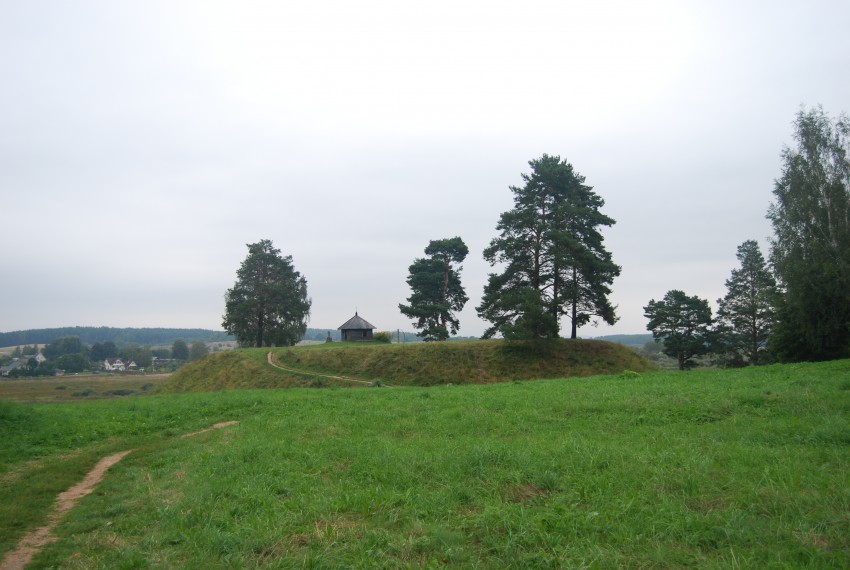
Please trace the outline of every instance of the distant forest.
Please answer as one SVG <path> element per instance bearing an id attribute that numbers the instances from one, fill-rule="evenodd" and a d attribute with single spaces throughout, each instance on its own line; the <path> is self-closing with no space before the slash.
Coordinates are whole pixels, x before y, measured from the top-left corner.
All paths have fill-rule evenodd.
<path id="1" fill-rule="evenodd" d="M 222 331 L 217 331 L 202 329 L 150 328 L 80 327 L 64 327 L 60 328 L 38 329 L 0 333 L 0 347 L 5 347 L 42 344 L 48 344 L 58 339 L 66 337 L 77 337 L 85 344 L 101 343 L 110 341 L 119 346 L 135 344 L 141 346 L 170 345 L 176 340 L 180 339 L 190 343 L 195 341 L 210 342 L 221 342 L 234 340 L 233 337 Z"/>
<path id="2" fill-rule="evenodd" d="M 64 327 L 60 328 L 38 329 L 0 333 L 0 347 L 7 347 L 48 344 L 60 338 L 73 336 L 79 338 L 85 345 L 110 341 L 120 346 L 133 344 L 143 346 L 168 345 L 179 339 L 190 343 L 195 341 L 208 342 L 219 342 L 234 341 L 234 337 L 224 332 L 204 329 L 156 328 L 76 327 Z M 639 348 L 652 339 L 652 334 L 638 334 L 634 335 L 611 335 L 595 338 L 628 345 Z M 340 341 L 340 332 L 335 329 L 307 328 L 303 340 L 324 341 L 329 333 L 334 341 Z M 414 333 L 401 331 L 403 342 L 422 342 L 421 338 Z M 476 338 L 474 337 L 454 337 L 458 340 Z M 397 340 L 393 330 L 393 343 Z"/>
<path id="3" fill-rule="evenodd" d="M 592 337 L 596 340 L 602 340 L 626 345 L 638 348 L 642 348 L 646 343 L 653 340 L 652 334 L 631 334 L 609 335 L 596 337 Z"/>
<path id="4" fill-rule="evenodd" d="M 76 327 L 37 329 L 0 333 L 0 347 L 7 347 L 48 344 L 58 339 L 66 337 L 77 337 L 85 344 L 112 342 L 118 346 L 133 345 L 145 346 L 170 345 L 178 339 L 190 343 L 195 341 L 208 342 L 218 342 L 235 341 L 234 337 L 224 332 L 204 329 L 152 328 Z M 334 341 L 340 341 L 340 330 L 308 328 L 303 336 L 304 340 L 325 341 L 329 332 Z M 413 333 L 402 332 L 404 342 L 417 342 L 422 340 Z"/>

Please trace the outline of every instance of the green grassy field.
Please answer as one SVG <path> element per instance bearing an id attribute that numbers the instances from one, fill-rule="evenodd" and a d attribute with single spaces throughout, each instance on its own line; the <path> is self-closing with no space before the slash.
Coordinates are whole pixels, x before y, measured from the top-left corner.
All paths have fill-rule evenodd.
<path id="1" fill-rule="evenodd" d="M 847 568 L 850 556 L 850 361 L 723 371 L 659 372 L 479 385 L 311 390 L 237 390 L 47 404 L 0 403 L 0 548 L 8 552 L 25 530 L 41 523 L 56 493 L 78 480 L 103 454 L 133 448 L 92 494 L 84 498 L 57 529 L 58 539 L 34 559 L 32 568 L 682 568 Z M 180 435 L 226 420 L 239 420 L 240 424 L 183 439 Z"/>

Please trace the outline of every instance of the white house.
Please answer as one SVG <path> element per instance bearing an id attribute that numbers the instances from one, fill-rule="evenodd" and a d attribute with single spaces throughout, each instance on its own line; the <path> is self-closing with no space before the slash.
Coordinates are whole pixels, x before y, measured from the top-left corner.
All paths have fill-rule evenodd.
<path id="1" fill-rule="evenodd" d="M 103 361 L 103 366 L 104 370 L 109 371 L 126 371 L 125 363 L 119 359 L 109 358 Z"/>

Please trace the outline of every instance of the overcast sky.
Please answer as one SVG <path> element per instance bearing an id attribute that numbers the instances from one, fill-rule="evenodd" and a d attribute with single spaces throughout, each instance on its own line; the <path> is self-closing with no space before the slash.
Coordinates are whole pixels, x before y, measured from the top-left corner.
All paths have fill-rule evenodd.
<path id="1" fill-rule="evenodd" d="M 723 295 L 739 243 L 756 238 L 766 255 L 771 228 L 765 217 L 797 110 L 821 104 L 831 116 L 850 109 L 850 3 L 843 1 L 428 1 L 82 1 L 0 0 L 0 331 L 66 326 L 221 328 L 224 298 L 250 243 L 269 238 L 307 279 L 312 303 L 311 327 L 335 329 L 357 311 L 380 330 L 413 329 L 396 307 L 411 293 L 405 281 L 410 264 L 433 239 L 461 236 L 471 249 L 461 276 L 470 299 L 461 316 L 461 335 L 480 335 L 487 326 L 475 313 L 490 266 L 482 258 L 501 213 L 513 207 L 509 185 L 519 185 L 530 160 L 547 153 L 568 160 L 606 202 L 603 211 L 618 223 L 604 232 L 607 247 L 623 271 L 612 287 L 620 318 L 616 326 L 583 327 L 580 336 L 646 332 L 642 306 L 673 288 L 714 301 Z"/>

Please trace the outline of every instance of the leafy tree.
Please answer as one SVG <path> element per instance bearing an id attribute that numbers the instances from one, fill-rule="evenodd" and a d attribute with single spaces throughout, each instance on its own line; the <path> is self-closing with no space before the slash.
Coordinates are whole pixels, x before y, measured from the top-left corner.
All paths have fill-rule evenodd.
<path id="1" fill-rule="evenodd" d="M 784 148 L 782 176 L 776 181 L 773 193 L 775 198 L 767 214 L 773 225 L 775 236 L 771 243 L 770 258 L 783 293 L 779 306 L 777 328 L 771 340 L 771 348 L 784 360 L 821 360 L 850 356 L 850 120 L 844 115 L 833 122 L 820 107 L 809 111 L 800 110 L 794 123 L 796 148 Z"/>
<path id="2" fill-rule="evenodd" d="M 131 361 L 136 363 L 137 367 L 142 368 L 147 368 L 151 366 L 153 358 L 153 355 L 150 348 L 132 344 L 124 346 L 120 352 L 121 358 L 128 362 Z"/>
<path id="3" fill-rule="evenodd" d="M 199 341 L 194 341 L 191 345 L 189 349 L 189 353 L 188 360 L 193 361 L 199 360 L 203 358 L 209 354 L 209 350 L 206 343 Z"/>
<path id="4" fill-rule="evenodd" d="M 101 361 L 110 358 L 116 358 L 118 355 L 118 349 L 114 342 L 111 341 L 107 341 L 102 343 L 97 342 L 92 345 L 89 354 L 92 361 Z"/>
<path id="5" fill-rule="evenodd" d="M 42 352 L 47 359 L 52 360 L 56 360 L 59 356 L 70 354 L 85 353 L 86 351 L 79 337 L 74 336 L 71 336 L 58 339 L 45 346 Z"/>
<path id="6" fill-rule="evenodd" d="M 571 338 L 576 338 L 578 328 L 598 318 L 609 324 L 616 322 L 615 307 L 609 302 L 610 286 L 620 270 L 604 247 L 599 227 L 613 225 L 616 221 L 600 212 L 604 202 L 572 167 L 560 157 L 545 155 L 529 162 L 533 173 L 523 175 L 524 187 L 509 187 L 514 195 L 514 208 L 502 214 L 497 227 L 500 233 L 483 252 L 489 264 L 503 266 L 502 272 L 490 274 L 478 312 L 479 316 L 493 324 L 484 333 L 485 338 L 500 332 L 507 338 L 553 338 L 558 336 L 561 316 L 567 316 L 571 322 Z"/>
<path id="7" fill-rule="evenodd" d="M 226 303 L 222 326 L 230 334 L 234 335 L 241 346 L 283 346 L 296 344 L 304 334 L 310 310 L 311 302 L 307 295 L 307 281 L 293 266 L 291 256 L 282 257 L 270 240 L 262 240 L 258 243 L 246 245 L 250 252 L 237 271 L 237 279 L 234 287 L 228 290 L 225 295 Z"/>
<path id="8" fill-rule="evenodd" d="M 656 340 L 663 343 L 665 354 L 676 359 L 680 370 L 684 370 L 693 366 L 692 358 L 708 353 L 710 340 L 710 327 L 712 323 L 711 309 L 707 300 L 689 296 L 679 290 L 669 290 L 661 301 L 650 300 L 643 313 L 649 320 L 647 328 Z"/>
<path id="9" fill-rule="evenodd" d="M 181 339 L 177 339 L 179 340 L 175 340 L 172 346 L 171 357 L 177 360 L 185 361 L 189 359 L 189 348 L 186 342 Z"/>
<path id="10" fill-rule="evenodd" d="M 460 280 L 461 267 L 453 265 L 463 262 L 468 254 L 468 248 L 459 236 L 450 239 L 432 240 L 425 250 L 426 258 L 417 258 L 409 268 L 408 284 L 411 288 L 412 294 L 407 300 L 409 305 L 399 304 L 399 309 L 405 316 L 416 320 L 414 326 L 425 340 L 445 340 L 451 335 L 457 334 L 460 324 L 454 312 L 462 310 L 468 299 Z"/>
<path id="11" fill-rule="evenodd" d="M 59 356 L 55 361 L 55 367 L 66 372 L 75 373 L 82 372 L 89 369 L 91 365 L 89 358 L 83 353 L 70 353 Z"/>
<path id="12" fill-rule="evenodd" d="M 54 361 L 46 360 L 38 364 L 34 372 L 34 375 L 39 376 L 53 376 L 56 372 L 56 365 Z"/>
<path id="13" fill-rule="evenodd" d="M 732 362 L 756 364 L 765 360 L 765 348 L 776 318 L 776 305 L 777 295 L 776 282 L 765 261 L 757 242 L 749 239 L 738 247 L 737 256 L 741 268 L 733 270 L 730 278 L 725 282 L 727 293 L 724 298 L 718 300 L 716 343 L 724 358 Z"/>

